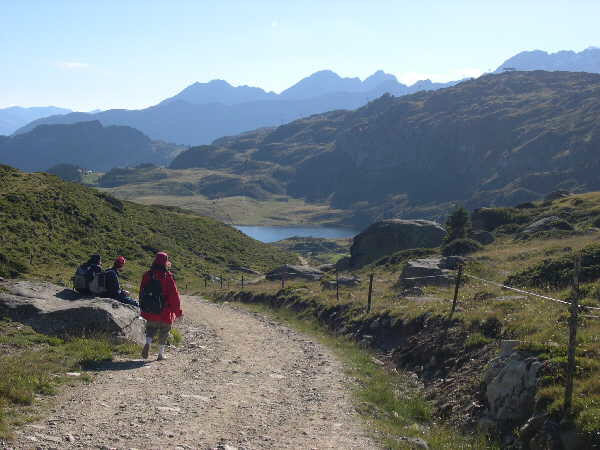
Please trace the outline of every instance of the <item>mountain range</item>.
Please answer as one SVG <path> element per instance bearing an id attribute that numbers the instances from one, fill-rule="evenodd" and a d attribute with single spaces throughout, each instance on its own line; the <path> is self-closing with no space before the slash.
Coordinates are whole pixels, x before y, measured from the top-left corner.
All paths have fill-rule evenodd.
<path id="1" fill-rule="evenodd" d="M 0 135 L 9 135 L 19 128 L 35 120 L 52 115 L 69 114 L 72 110 L 50 106 L 46 107 L 30 107 L 28 108 L 16 106 L 6 108 L 0 109 Z"/>
<path id="2" fill-rule="evenodd" d="M 62 163 L 68 163 L 85 168 L 104 171 L 114 167 L 136 165 L 142 163 L 166 164 L 183 148 L 162 142 L 153 141 L 138 130 L 125 126 L 104 126 L 97 120 L 73 124 L 51 125 L 41 125 L 29 132 L 13 136 L 0 136 L 0 163 L 12 166 L 27 171 L 44 171 L 53 166 Z"/>
<path id="3" fill-rule="evenodd" d="M 456 83 L 434 83 L 429 80 L 420 81 L 410 86 L 399 83 L 393 75 L 378 71 L 363 81 L 357 78 L 343 78 L 328 70 L 314 73 L 279 94 L 248 86 L 235 87 L 222 80 L 214 80 L 208 83 L 194 83 L 176 95 L 154 106 L 140 110 L 108 110 L 93 114 L 77 112 L 38 119 L 17 130 L 15 135 L 30 131 L 40 124 L 65 124 L 83 121 L 98 120 L 104 125 L 126 125 L 137 129 L 153 139 L 192 145 L 209 143 L 216 138 L 262 127 L 281 124 L 301 117 L 338 109 L 354 109 L 363 105 L 369 100 L 387 93 L 399 96 L 423 90 L 439 89 Z"/>
<path id="4" fill-rule="evenodd" d="M 385 95 L 354 111 L 335 111 L 300 119 L 276 128 L 268 128 L 216 140 L 212 145 L 195 147 L 181 153 L 170 165 L 174 169 L 200 167 L 223 171 L 244 179 L 260 179 L 260 189 L 306 199 L 311 202 L 330 202 L 333 207 L 354 210 L 354 222 L 365 223 L 384 217 L 410 216 L 417 207 L 419 216 L 439 214 L 441 205 L 461 202 L 471 208 L 493 205 L 512 205 L 542 198 L 555 189 L 583 191 L 600 189 L 600 180 L 597 175 L 600 168 L 600 74 L 532 71 L 489 74 L 445 89 L 399 97 Z M 241 182 L 237 191 L 229 195 L 249 195 Z M 202 180 L 202 192 L 210 192 L 209 180 Z M 215 177 L 214 181 L 222 191 L 223 178 Z"/>

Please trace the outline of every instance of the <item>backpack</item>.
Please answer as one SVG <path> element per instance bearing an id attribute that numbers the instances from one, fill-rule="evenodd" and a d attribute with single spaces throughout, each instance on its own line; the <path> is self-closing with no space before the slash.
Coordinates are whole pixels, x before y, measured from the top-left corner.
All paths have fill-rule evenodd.
<path id="1" fill-rule="evenodd" d="M 79 266 L 73 278 L 73 286 L 76 291 L 81 292 L 85 292 L 89 290 L 89 280 L 88 275 L 90 268 L 88 265 L 84 264 Z"/>
<path id="2" fill-rule="evenodd" d="M 151 271 L 151 279 L 140 294 L 140 309 L 142 312 L 159 315 L 165 307 L 165 300 L 160 280 L 154 278 L 154 273 Z"/>
<path id="3" fill-rule="evenodd" d="M 97 295 L 101 295 L 107 293 L 106 280 L 106 272 L 103 271 L 101 272 L 94 273 L 92 280 L 89 284 L 89 289 L 93 294 Z"/>

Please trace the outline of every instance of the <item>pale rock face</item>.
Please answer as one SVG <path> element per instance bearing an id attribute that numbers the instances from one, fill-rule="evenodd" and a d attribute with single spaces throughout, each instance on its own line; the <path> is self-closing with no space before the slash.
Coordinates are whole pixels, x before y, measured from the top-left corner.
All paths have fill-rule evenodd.
<path id="1" fill-rule="evenodd" d="M 35 281 L 8 281 L 1 282 L 0 299 L 0 314 L 5 315 L 12 319 L 29 325 L 35 330 L 43 334 L 79 336 L 96 333 L 107 334 L 117 339 L 131 340 L 140 343 L 144 342 L 144 328 L 145 320 L 140 317 L 137 309 L 112 299 L 95 297 L 85 297 L 67 288 L 50 283 Z"/>
<path id="2" fill-rule="evenodd" d="M 543 364 L 536 358 L 527 356 L 517 351 L 511 351 L 507 346 L 507 351 L 491 361 L 485 374 L 484 381 L 486 388 L 486 396 L 489 408 L 487 416 L 496 422 L 522 422 L 528 418 L 532 410 L 537 383 L 537 373 Z"/>

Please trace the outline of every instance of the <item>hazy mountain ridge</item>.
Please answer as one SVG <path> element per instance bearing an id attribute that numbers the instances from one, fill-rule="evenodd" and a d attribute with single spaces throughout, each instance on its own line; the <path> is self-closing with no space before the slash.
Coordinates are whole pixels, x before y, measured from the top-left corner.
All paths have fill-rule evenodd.
<path id="1" fill-rule="evenodd" d="M 99 120 L 103 125 L 124 125 L 136 128 L 153 139 L 192 145 L 207 144 L 221 136 L 232 135 L 262 127 L 278 125 L 301 117 L 338 109 L 354 109 L 363 105 L 369 100 L 388 92 L 394 95 L 405 95 L 420 90 L 439 89 L 456 83 L 433 83 L 428 80 L 409 86 L 402 85 L 391 75 L 378 71 L 363 82 L 356 78 L 342 78 L 330 71 L 322 71 L 304 79 L 281 94 L 267 93 L 261 89 L 244 86 L 234 87 L 221 80 L 215 80 L 209 83 L 195 83 L 176 95 L 154 106 L 141 110 L 107 110 L 95 114 L 79 113 L 52 116 L 34 121 L 16 131 L 15 135 L 29 131 L 41 124 L 75 123 L 81 121 Z M 310 96 L 309 91 L 324 77 L 329 80 L 327 86 Z M 217 90 L 224 102 L 214 102 Z M 244 101 L 253 97 L 254 101 Z"/>
<path id="2" fill-rule="evenodd" d="M 521 52 L 507 60 L 499 66 L 496 72 L 500 72 L 506 68 L 527 71 L 536 70 L 561 71 L 600 73 L 600 48 L 590 47 L 580 52 L 568 51 L 561 51 L 554 53 L 550 53 L 539 50 Z"/>
<path id="3" fill-rule="evenodd" d="M 10 135 L 16 130 L 32 121 L 52 115 L 71 113 L 71 110 L 52 106 L 42 107 L 27 107 L 13 106 L 6 108 L 0 109 L 0 135 Z"/>
<path id="4" fill-rule="evenodd" d="M 459 201 L 473 207 L 488 205 L 507 205 L 538 199 L 558 188 L 582 191 L 600 189 L 598 178 L 600 141 L 600 74 L 533 71 L 487 75 L 446 89 L 400 97 L 384 96 L 355 111 L 337 111 L 301 119 L 279 127 L 216 140 L 213 145 L 186 151 L 173 161 L 172 167 L 213 167 L 248 176 L 259 174 L 270 176 L 291 195 L 313 201 L 330 201 L 334 207 L 351 209 L 370 220 L 387 216 L 410 215 L 413 209 L 431 206 L 430 213 L 436 215 L 437 205 Z"/>
<path id="5" fill-rule="evenodd" d="M 59 163 L 68 163 L 93 170 L 108 170 L 113 167 L 134 165 L 144 163 L 167 164 L 182 148 L 162 142 L 152 141 L 138 130 L 124 126 L 104 126 L 98 121 L 89 121 L 70 124 L 40 125 L 30 132 L 0 139 L 0 163 L 12 166 L 27 171 L 43 171 Z"/>

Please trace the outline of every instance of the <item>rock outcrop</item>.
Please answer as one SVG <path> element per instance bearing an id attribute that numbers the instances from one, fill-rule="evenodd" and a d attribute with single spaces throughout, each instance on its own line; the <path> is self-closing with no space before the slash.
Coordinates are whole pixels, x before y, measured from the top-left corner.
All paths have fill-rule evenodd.
<path id="1" fill-rule="evenodd" d="M 404 267 L 397 284 L 406 290 L 414 287 L 423 286 L 447 286 L 452 285 L 455 281 L 455 275 L 453 271 L 457 269 L 459 265 L 464 263 L 464 258 L 457 256 L 451 256 L 440 258 L 426 258 L 409 260 Z"/>
<path id="2" fill-rule="evenodd" d="M 288 280 L 295 279 L 304 279 L 314 281 L 320 280 L 324 274 L 323 272 L 315 268 L 307 266 L 289 265 L 285 265 L 280 267 L 279 267 L 266 274 L 266 278 L 269 280 L 279 280 L 284 279 Z"/>
<path id="3" fill-rule="evenodd" d="M 503 341 L 501 353 L 498 357 L 491 360 L 484 375 L 483 383 L 487 407 L 483 422 L 490 421 L 499 426 L 509 428 L 524 423 L 530 416 L 532 412 L 537 385 L 537 373 L 543 364 L 536 358 L 525 354 L 516 350 L 519 341 Z"/>
<path id="4" fill-rule="evenodd" d="M 144 320 L 139 317 L 139 311 L 135 308 L 121 303 L 112 299 L 92 297 L 83 297 L 74 291 L 51 283 L 31 281 L 14 281 L 6 280 L 0 282 L 0 315 L 8 316 L 10 319 L 30 325 L 33 329 L 43 334 L 77 336 L 100 334 L 105 334 L 117 339 L 124 339 L 139 342 L 144 342 Z"/>
<path id="5" fill-rule="evenodd" d="M 440 246 L 447 234 L 444 228 L 438 223 L 427 220 L 414 220 L 388 219 L 373 224 L 354 238 L 351 250 L 351 267 L 358 268 L 385 256 L 401 250 L 416 248 L 432 248 Z"/>
<path id="6" fill-rule="evenodd" d="M 325 289 L 336 289 L 336 284 L 339 284 L 340 287 L 355 287 L 361 284 L 361 280 L 359 277 L 353 276 L 339 276 L 338 280 L 330 280 L 322 281 L 322 287 Z"/>
<path id="7" fill-rule="evenodd" d="M 557 216 L 550 216 L 535 221 L 527 225 L 521 232 L 522 235 L 531 235 L 539 232 L 552 230 L 556 230 L 573 231 L 574 229 L 572 225 L 563 219 Z"/>

